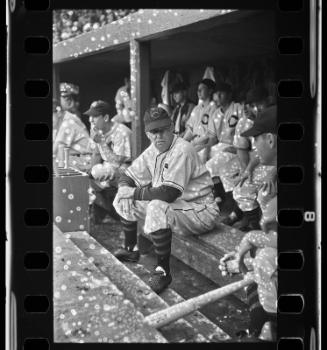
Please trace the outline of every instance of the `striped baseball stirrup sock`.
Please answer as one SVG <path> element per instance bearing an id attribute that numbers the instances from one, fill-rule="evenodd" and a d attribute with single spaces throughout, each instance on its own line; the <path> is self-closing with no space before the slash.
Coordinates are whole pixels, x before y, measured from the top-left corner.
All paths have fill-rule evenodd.
<path id="1" fill-rule="evenodd" d="M 131 252 L 137 243 L 137 222 L 135 221 L 128 221 L 121 217 L 120 220 L 123 228 L 125 239 L 125 248 L 129 250 Z"/>
<path id="2" fill-rule="evenodd" d="M 159 266 L 163 267 L 168 276 L 169 272 L 170 274 L 170 266 L 169 261 L 171 253 L 171 249 L 172 231 L 169 229 L 162 229 L 151 233 L 151 236 L 153 241 L 155 252 L 157 256 L 157 261 Z"/>

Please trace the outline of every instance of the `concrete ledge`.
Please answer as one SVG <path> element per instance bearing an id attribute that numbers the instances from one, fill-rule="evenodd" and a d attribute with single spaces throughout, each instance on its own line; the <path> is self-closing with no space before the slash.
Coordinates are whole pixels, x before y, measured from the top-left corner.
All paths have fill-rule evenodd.
<path id="1" fill-rule="evenodd" d="M 127 298 L 111 279 L 101 273 L 94 265 L 92 259 L 88 259 L 71 241 L 69 234 L 63 234 L 55 225 L 53 235 L 54 257 L 53 261 L 54 277 L 53 285 L 54 293 L 54 341 L 61 343 L 82 343 L 143 342 L 167 342 L 165 338 L 156 330 L 143 323 L 144 317 L 136 308 L 134 304 Z"/>
<path id="2" fill-rule="evenodd" d="M 95 239 L 85 232 L 71 232 L 70 235 L 73 242 L 83 253 L 86 257 L 92 260 L 93 264 L 119 288 L 123 292 L 124 296 L 134 304 L 137 310 L 146 316 L 169 306 L 163 299 L 151 290 L 149 286 L 145 283 L 123 264 L 119 261 L 108 251 L 99 244 Z M 161 327 L 160 332 L 169 342 L 209 342 L 210 340 L 205 337 L 200 333 L 185 319 L 180 319 L 162 328 Z"/>

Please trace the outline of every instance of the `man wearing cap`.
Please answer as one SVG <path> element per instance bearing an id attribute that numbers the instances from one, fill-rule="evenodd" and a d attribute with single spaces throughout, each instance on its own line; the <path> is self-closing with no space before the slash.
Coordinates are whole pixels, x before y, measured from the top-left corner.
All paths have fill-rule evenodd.
<path id="1" fill-rule="evenodd" d="M 94 134 L 93 139 L 96 144 L 92 159 L 92 168 L 90 173 L 95 181 L 91 182 L 96 192 L 96 198 L 94 204 L 98 218 L 102 216 L 107 212 L 115 217 L 115 211 L 112 206 L 113 199 L 116 194 L 117 184 L 117 178 L 122 167 L 127 167 L 131 160 L 131 130 L 123 124 L 117 123 L 113 123 L 110 117 L 109 104 L 101 100 L 93 102 L 88 110 L 84 114 L 89 116 Z"/>
<path id="2" fill-rule="evenodd" d="M 176 104 L 176 105 L 172 113 L 172 120 L 174 124 L 175 129 L 174 131 L 177 136 L 183 137 L 185 133 L 186 128 L 186 124 L 195 106 L 193 102 L 188 99 L 187 92 L 187 85 L 182 82 L 176 82 L 172 87 L 173 98 Z"/>
<path id="3" fill-rule="evenodd" d="M 210 79 L 203 79 L 198 85 L 198 105 L 194 107 L 190 117 L 186 123 L 186 131 L 183 137 L 185 140 L 190 142 L 195 146 L 199 141 L 203 137 L 207 134 L 208 126 L 209 122 L 213 115 L 216 109 L 216 104 L 212 101 L 212 97 L 215 87 L 215 82 Z M 209 149 L 207 147 L 202 147 L 198 152 L 201 160 L 204 164 L 207 161 Z"/>
<path id="4" fill-rule="evenodd" d="M 214 181 L 217 194 L 222 200 L 225 196 L 225 203 L 233 202 L 232 194 L 235 184 L 235 177 L 239 176 L 240 167 L 236 152 L 232 145 L 237 124 L 243 113 L 243 107 L 238 103 L 232 101 L 232 89 L 230 85 L 226 83 L 221 82 L 217 84 L 214 95 L 214 99 L 218 107 L 215 112 L 212 119 L 209 121 L 208 130 L 206 137 L 206 142 L 195 147 L 211 147 L 210 159 L 205 163 Z M 218 189 L 222 185 L 223 188 Z"/>
<path id="5" fill-rule="evenodd" d="M 265 182 L 260 187 L 257 199 L 262 210 L 261 227 L 260 231 L 251 231 L 245 235 L 236 251 L 227 254 L 220 260 L 220 269 L 224 271 L 232 273 L 228 267 L 227 261 L 235 259 L 240 271 L 246 273 L 248 270 L 244 263 L 244 258 L 247 252 L 256 249 L 256 253 L 252 263 L 254 272 L 255 281 L 257 284 L 257 293 L 252 286 L 247 287 L 247 291 L 250 307 L 250 324 L 249 335 L 256 337 L 260 334 L 262 327 L 266 321 L 271 321 L 276 322 L 277 310 L 277 199 L 277 179 L 269 186 Z M 276 106 L 271 106 L 262 111 L 254 121 L 253 126 L 248 130 L 241 134 L 242 137 L 254 137 L 253 142 L 258 154 L 261 164 L 273 167 L 277 167 L 277 110 Z M 258 300 L 262 307 L 258 307 Z"/>
<path id="6" fill-rule="evenodd" d="M 268 92 L 263 86 L 259 86 L 250 90 L 247 94 L 246 99 L 245 112 L 238 123 L 235 134 L 233 143 L 236 148 L 241 167 L 240 181 L 233 191 L 233 197 L 237 204 L 227 218 L 223 222 L 229 225 L 233 225 L 242 231 L 247 231 L 259 228 L 259 222 L 261 215 L 261 211 L 257 199 L 258 190 L 262 184 L 268 177 L 274 173 L 275 167 L 260 164 L 260 161 L 256 150 L 251 147 L 251 139 L 240 135 L 251 127 L 259 112 L 268 106 Z"/>
<path id="7" fill-rule="evenodd" d="M 114 202 L 117 213 L 122 217 L 122 223 L 125 236 L 125 246 L 114 255 L 122 261 L 138 261 L 140 256 L 137 246 L 137 219 L 145 219 L 144 232 L 152 238 L 157 258 L 157 266 L 149 282 L 152 289 L 159 293 L 171 283 L 171 278 L 169 262 L 171 247 L 172 232 L 183 235 L 196 234 L 201 234 L 214 228 L 219 212 L 212 195 L 212 183 L 210 175 L 192 145 L 183 139 L 174 135 L 174 126 L 168 114 L 164 109 L 156 107 L 146 111 L 144 119 L 145 131 L 151 142 L 150 146 L 136 159 L 120 178 L 118 192 Z"/>
<path id="8" fill-rule="evenodd" d="M 76 168 L 82 171 L 89 171 L 91 164 L 91 159 L 93 143 L 89 136 L 89 134 L 85 125 L 77 114 L 79 114 L 78 109 L 79 103 L 78 99 L 79 87 L 70 83 L 60 83 L 60 101 L 61 107 L 64 112 L 64 116 L 61 124 L 57 132 L 53 148 L 53 155 L 59 161 L 63 159 L 63 155 L 61 151 L 64 147 L 69 149 L 69 166 Z"/>

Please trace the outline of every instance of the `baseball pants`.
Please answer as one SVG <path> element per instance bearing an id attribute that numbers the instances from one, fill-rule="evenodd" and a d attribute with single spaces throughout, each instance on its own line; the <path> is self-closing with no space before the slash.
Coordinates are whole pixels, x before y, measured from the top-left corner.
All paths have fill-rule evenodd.
<path id="1" fill-rule="evenodd" d="M 131 221 L 145 220 L 144 231 L 145 234 L 149 234 L 156 231 L 166 229 L 170 229 L 177 234 L 186 235 L 192 234 L 197 235 L 210 231 L 215 227 L 217 219 L 219 215 L 219 210 L 215 202 L 204 204 L 190 203 L 178 198 L 174 203 L 168 203 L 160 200 L 142 201 L 135 201 L 135 206 L 137 210 L 141 214 L 139 218 L 135 216 L 135 212 L 133 209 L 128 213 L 123 212 L 116 197 L 113 204 L 118 214 L 126 220 Z"/>

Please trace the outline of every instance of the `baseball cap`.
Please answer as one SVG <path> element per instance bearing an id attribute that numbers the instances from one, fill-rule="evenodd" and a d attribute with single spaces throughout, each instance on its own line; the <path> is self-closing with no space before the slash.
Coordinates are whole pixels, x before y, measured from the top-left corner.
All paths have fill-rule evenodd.
<path id="1" fill-rule="evenodd" d="M 167 113 L 169 117 L 171 117 L 172 111 L 171 107 L 169 105 L 162 103 L 160 103 L 156 106 L 159 108 L 164 109 Z"/>
<path id="2" fill-rule="evenodd" d="M 164 128 L 171 125 L 171 120 L 166 110 L 162 108 L 158 107 L 152 107 L 145 112 L 144 118 L 145 132 L 148 132 L 152 130 Z"/>
<path id="3" fill-rule="evenodd" d="M 246 97 L 246 103 L 248 104 L 262 101 L 267 99 L 268 97 L 268 92 L 266 88 L 262 86 L 258 86 L 248 91 Z"/>
<path id="4" fill-rule="evenodd" d="M 210 89 L 214 90 L 216 86 L 216 83 L 212 80 L 207 78 L 202 80 L 197 84 L 200 85 L 198 84 L 203 84 L 207 86 Z"/>
<path id="5" fill-rule="evenodd" d="M 76 85 L 71 83 L 63 82 L 64 83 L 60 83 L 60 95 L 63 96 L 74 95 L 78 95 L 79 93 L 79 87 Z"/>
<path id="6" fill-rule="evenodd" d="M 92 102 L 92 103 L 90 107 L 84 114 L 95 117 L 102 115 L 103 116 L 107 114 L 109 115 L 109 105 L 107 102 L 100 100 Z"/>
<path id="7" fill-rule="evenodd" d="M 241 134 L 242 137 L 254 137 L 264 133 L 270 133 L 277 134 L 277 106 L 275 105 L 262 110 L 254 121 L 253 126 L 249 129 Z"/>

